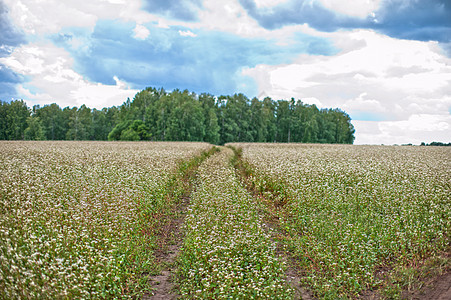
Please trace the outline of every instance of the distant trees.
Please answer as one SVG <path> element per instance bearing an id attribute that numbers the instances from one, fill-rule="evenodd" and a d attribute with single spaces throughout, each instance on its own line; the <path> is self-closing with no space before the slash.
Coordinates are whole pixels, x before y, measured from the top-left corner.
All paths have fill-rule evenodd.
<path id="1" fill-rule="evenodd" d="M 260 101 L 256 97 L 250 100 L 243 94 L 215 97 L 209 94 L 197 94 L 179 90 L 167 92 L 162 88 L 158 89 L 150 87 L 137 93 L 132 101 L 128 99 L 119 107 L 104 108 L 101 110 L 91 109 L 86 106 L 61 109 L 57 104 L 38 106 L 29 109 L 23 101 L 18 100 L 8 103 L 0 101 L 0 139 L 7 140 L 21 139 L 36 140 L 120 140 L 143 141 L 147 140 L 160 141 L 203 141 L 215 144 L 222 144 L 230 142 L 267 142 L 342 143 L 352 144 L 354 140 L 354 129 L 349 116 L 339 109 L 319 109 L 314 105 L 303 104 L 301 100 L 273 100 L 268 97 Z"/>
<path id="2" fill-rule="evenodd" d="M 451 146 L 451 142 L 449 143 L 437 142 L 433 141 L 435 142 L 432 142 L 428 144 L 427 144 L 423 142 L 422 141 L 421 146 Z"/>

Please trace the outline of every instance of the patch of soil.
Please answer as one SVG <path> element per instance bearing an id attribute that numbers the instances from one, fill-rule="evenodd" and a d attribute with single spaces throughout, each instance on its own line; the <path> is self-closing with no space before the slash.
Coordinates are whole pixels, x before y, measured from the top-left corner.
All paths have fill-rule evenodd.
<path id="1" fill-rule="evenodd" d="M 431 282 L 427 283 L 426 287 L 421 291 L 410 298 L 410 299 L 421 300 L 447 300 L 451 299 L 451 272 L 448 272 L 436 278 Z"/>
<path id="2" fill-rule="evenodd" d="M 183 233 L 181 229 L 184 222 L 185 212 L 189 202 L 189 196 L 185 196 L 177 208 L 177 218 L 169 220 L 161 230 L 159 236 L 159 246 L 155 254 L 158 264 L 163 266 L 164 269 L 158 275 L 150 277 L 150 282 L 153 289 L 152 294 L 145 294 L 142 299 L 144 300 L 177 299 L 180 295 L 177 294 L 174 274 L 175 268 L 174 264 L 179 254 L 183 240 Z"/>

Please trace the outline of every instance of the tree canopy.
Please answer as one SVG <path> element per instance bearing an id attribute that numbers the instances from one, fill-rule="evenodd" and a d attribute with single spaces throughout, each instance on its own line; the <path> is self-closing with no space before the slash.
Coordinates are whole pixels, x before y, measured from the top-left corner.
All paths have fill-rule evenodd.
<path id="1" fill-rule="evenodd" d="M 150 87 L 137 93 L 133 100 L 128 99 L 120 106 L 100 109 L 91 109 L 85 105 L 62 109 L 56 104 L 28 108 L 23 100 L 16 100 L 9 103 L 0 101 L 0 140 L 120 140 L 143 141 L 201 141 L 216 144 L 224 144 L 230 142 L 277 142 L 288 143 L 292 142 L 315 143 L 353 143 L 355 131 L 348 114 L 339 109 L 319 109 L 314 105 L 305 104 L 300 100 L 274 100 L 268 97 L 262 100 L 256 98 L 250 99 L 242 94 L 216 97 L 205 93 L 198 95 L 186 90 L 182 91 L 177 89 L 168 93 L 162 88 L 158 89 Z"/>

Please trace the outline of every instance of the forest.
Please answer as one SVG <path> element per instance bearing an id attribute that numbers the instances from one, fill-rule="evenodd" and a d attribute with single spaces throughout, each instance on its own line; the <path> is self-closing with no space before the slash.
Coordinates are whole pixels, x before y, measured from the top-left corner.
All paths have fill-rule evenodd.
<path id="1" fill-rule="evenodd" d="M 205 93 L 198 95 L 194 92 L 175 90 L 168 92 L 161 88 L 148 87 L 136 94 L 133 100 L 128 99 L 120 106 L 114 106 L 98 110 L 86 106 L 61 108 L 55 103 L 49 105 L 28 107 L 22 99 L 9 102 L 0 101 L 0 140 L 116 140 L 139 141 L 200 141 L 216 144 L 223 144 L 231 142 L 332 143 L 353 144 L 355 131 L 348 114 L 339 109 L 319 109 L 314 105 L 305 104 L 300 100 L 274 100 L 268 97 L 262 100 L 256 98 L 250 99 L 242 94 L 216 97 Z"/>

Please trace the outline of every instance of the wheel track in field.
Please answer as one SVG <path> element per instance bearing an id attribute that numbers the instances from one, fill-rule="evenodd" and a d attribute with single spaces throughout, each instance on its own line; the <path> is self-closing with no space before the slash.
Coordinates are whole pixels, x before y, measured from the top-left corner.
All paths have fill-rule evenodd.
<path id="1" fill-rule="evenodd" d="M 148 300 L 176 299 L 180 296 L 176 289 L 177 287 L 175 278 L 176 260 L 180 252 L 183 241 L 183 234 L 182 230 L 187 208 L 190 202 L 190 195 L 193 189 L 193 183 L 196 176 L 196 172 L 201 163 L 210 156 L 214 154 L 220 150 L 214 146 L 208 151 L 204 152 L 199 156 L 188 162 L 183 171 L 183 175 L 181 179 L 184 193 L 179 199 L 175 211 L 175 217 L 169 218 L 165 224 L 160 230 L 159 239 L 158 243 L 159 247 L 155 252 L 155 256 L 158 263 L 162 268 L 161 272 L 157 275 L 149 276 L 149 283 L 152 289 L 152 293 L 146 293 L 141 299 Z"/>
<path id="2" fill-rule="evenodd" d="M 226 146 L 233 150 L 235 156 L 232 162 L 236 170 L 237 175 L 241 178 L 242 184 L 254 198 L 256 202 L 264 203 L 263 219 L 267 227 L 274 229 L 274 233 L 284 236 L 283 230 L 281 230 L 275 207 L 284 205 L 283 199 L 275 203 L 270 199 L 266 199 L 260 191 L 256 190 L 249 178 L 249 167 L 243 159 L 241 149 L 237 149 L 232 146 Z M 418 278 L 418 282 L 421 282 L 422 288 L 410 292 L 403 290 L 400 299 L 419 300 L 446 300 L 451 299 L 451 267 L 448 263 L 443 271 L 437 271 L 437 274 L 431 274 Z M 296 299 L 316 299 L 312 293 L 301 286 L 302 270 L 296 268 L 296 259 L 285 250 L 282 242 L 273 236 L 278 246 L 278 254 L 290 262 L 286 271 L 287 279 L 290 284 L 296 291 Z M 389 299 L 381 295 L 382 290 L 374 290 L 372 291 L 364 291 L 359 295 L 357 299 L 366 299 L 370 300 Z M 447 253 L 441 256 L 451 258 L 451 248 L 448 248 Z"/>
<path id="3" fill-rule="evenodd" d="M 214 254 L 219 249 L 223 249 L 218 252 L 229 251 L 231 256 L 227 256 L 229 260 L 220 266 L 229 266 L 230 270 L 223 272 L 225 281 L 229 282 L 231 277 L 227 275 L 236 272 L 237 278 L 246 278 L 246 284 L 241 286 L 233 284 L 244 279 L 238 279 L 232 283 L 231 293 L 236 292 L 235 288 L 239 289 L 243 288 L 242 292 L 247 289 L 244 293 L 248 296 L 253 294 L 246 294 L 254 288 L 259 291 L 268 290 L 275 297 L 283 297 L 280 299 L 286 299 L 285 297 L 296 290 L 290 283 L 295 277 L 295 273 L 284 274 L 281 266 L 286 264 L 286 260 L 282 258 L 276 250 L 263 250 L 268 252 L 262 261 L 264 261 L 264 265 L 255 264 L 255 267 L 248 270 L 240 263 L 240 258 L 245 256 L 235 256 L 244 249 L 239 245 L 245 245 L 250 247 L 241 253 L 247 253 L 246 256 L 253 251 L 253 247 L 257 246 L 256 251 L 251 256 L 260 254 L 261 249 L 271 249 L 277 245 L 270 235 L 270 229 L 266 228 L 266 224 L 262 222 L 264 217 L 256 206 L 255 199 L 242 183 L 241 179 L 236 173 L 231 161 L 234 155 L 232 150 L 228 148 L 223 148 L 220 154 L 213 158 L 205 162 L 207 166 L 201 165 L 199 172 L 199 185 L 197 186 L 199 191 L 204 191 L 205 195 L 201 194 L 201 198 L 197 192 L 192 195 L 193 197 L 194 209 L 189 209 L 192 215 L 197 216 L 197 212 L 201 215 L 198 220 L 196 216 L 193 223 L 193 219 L 187 219 L 187 223 L 191 221 L 189 228 L 197 228 L 199 225 L 199 230 L 204 233 L 202 220 L 206 215 L 205 219 L 210 220 L 209 214 L 217 209 L 216 215 L 211 215 L 211 221 L 215 224 L 218 220 L 222 220 L 211 228 L 215 236 L 210 241 L 208 235 L 203 237 L 209 241 L 198 249 L 204 249 L 208 255 L 213 254 L 212 265 L 209 264 L 210 259 L 204 264 L 196 265 L 202 271 L 212 268 L 216 271 L 212 273 L 213 278 L 218 273 L 218 269 L 225 270 L 215 264 L 218 260 Z M 193 294 L 185 288 L 191 284 L 189 279 L 182 283 L 183 294 L 196 298 L 201 294 L 209 299 L 215 299 L 212 289 L 211 291 L 208 284 L 195 285 L 197 290 Z M 238 219 L 232 216 L 237 213 L 245 218 L 253 219 L 258 218 L 249 223 L 249 219 L 247 224 L 254 224 L 250 227 L 239 225 L 236 228 L 231 222 L 228 226 L 233 229 L 230 231 L 221 226 L 222 222 L 228 223 L 232 220 Z M 184 274 L 188 274 L 187 278 L 191 278 L 193 278 L 197 276 L 191 274 L 189 262 L 192 258 L 191 256 L 185 257 L 182 254 Z M 249 244 L 242 239 L 244 236 L 248 236 L 250 240 L 255 240 L 257 236 L 264 236 L 264 242 L 263 240 L 256 244 Z M 230 241 L 226 242 L 221 238 L 217 239 L 218 233 L 224 231 L 233 235 L 225 239 Z M 192 242 L 191 233 L 187 231 L 187 235 L 189 243 L 186 249 L 190 249 L 193 245 Z M 196 207 L 206 206 L 216 207 L 212 210 L 201 208 L 198 212 Z M 230 213 L 222 216 L 224 206 L 230 209 Z M 267 281 L 268 285 L 262 288 L 258 280 Z M 281 267 L 279 270 L 282 271 L 281 276 L 276 275 L 278 272 L 271 268 L 277 268 L 277 266 Z M 266 278 L 255 276 L 256 270 L 261 270 L 256 273 L 263 273 Z M 207 278 L 212 278 L 207 274 L 203 273 L 202 282 Z M 253 265 L 252 258 L 248 258 L 250 261 L 242 260 L 249 264 Z M 205 170 L 209 170 L 213 178 L 208 176 Z M 216 278 L 216 281 L 210 281 L 213 283 L 219 282 L 222 279 Z M 243 207 L 247 207 L 246 212 L 240 211 Z M 277 286 L 277 290 L 270 290 L 273 286 Z M 294 299 L 300 299 L 299 292 Z M 195 254 L 199 255 L 199 259 L 204 259 L 203 255 Z M 271 275 L 265 270 L 273 270 Z M 236 199 L 245 199 L 242 203 Z M 228 290 L 228 286 L 223 285 L 224 289 Z M 256 281 L 252 281 L 254 278 L 261 278 Z M 248 216 L 247 210 L 252 211 Z M 235 261 L 238 261 L 238 265 L 234 265 Z M 267 245 L 262 248 L 259 245 Z M 241 277 L 243 273 L 248 275 Z M 206 291 L 206 294 L 202 294 L 202 291 Z M 218 184 L 211 184 L 216 181 Z M 303 299 L 310 299 L 308 296 Z M 291 295 L 288 299 L 293 299 Z M 235 239 L 234 233 L 237 234 Z M 252 228 L 260 228 L 258 229 L 250 229 Z M 208 289 L 204 290 L 205 286 Z M 280 262 L 274 263 L 276 261 Z"/>
<path id="4" fill-rule="evenodd" d="M 241 183 L 253 197 L 256 203 L 264 203 L 265 209 L 267 211 L 262 211 L 261 213 L 263 221 L 267 227 L 273 229 L 272 234 L 272 241 L 276 243 L 277 247 L 277 255 L 287 262 L 287 267 L 286 274 L 288 283 L 295 291 L 295 299 L 311 300 L 316 299 L 310 291 L 303 287 L 301 283 L 302 277 L 302 270 L 297 269 L 296 267 L 295 259 L 291 256 L 289 254 L 282 243 L 273 235 L 283 235 L 276 213 L 273 211 L 273 207 L 269 207 L 266 203 L 271 203 L 271 200 L 265 198 L 262 193 L 256 190 L 249 181 L 247 171 L 243 161 L 241 151 L 231 146 L 227 146 L 234 151 L 234 156 L 232 160 L 232 164 L 236 170 L 237 176 L 241 179 Z"/>
<path id="5" fill-rule="evenodd" d="M 203 159 L 188 172 L 184 179 L 189 183 L 189 192 L 180 199 L 176 209 L 176 217 L 170 220 L 161 231 L 160 242 L 160 248 L 156 251 L 155 255 L 159 264 L 163 266 L 163 270 L 157 275 L 150 277 L 150 283 L 153 289 L 153 293 L 144 295 L 142 299 L 176 299 L 180 296 L 177 289 L 176 276 L 176 261 L 181 250 L 184 234 L 182 230 L 187 208 L 190 202 L 190 192 L 192 191 L 195 175 L 193 175 L 203 161 Z M 297 269 L 294 260 L 284 248 L 282 242 L 278 241 L 274 234 L 283 234 L 279 227 L 279 224 L 275 213 L 271 212 L 271 208 L 267 206 L 267 211 L 262 211 L 261 214 L 266 226 L 273 229 L 273 235 L 272 241 L 277 244 L 277 253 L 279 257 L 288 262 L 286 272 L 287 282 L 295 291 L 294 299 L 316 299 L 311 292 L 304 288 L 301 283 L 302 271 Z M 433 299 L 451 299 L 451 290 L 450 286 L 451 278 L 449 270 L 446 273 L 429 280 L 429 284 L 423 289 L 410 294 L 402 295 L 407 299 L 416 299 L 420 300 Z M 261 193 L 252 188 L 251 184 L 247 180 L 247 175 L 240 154 L 233 148 L 235 156 L 233 164 L 239 179 L 241 179 L 241 183 L 253 197 L 256 202 L 270 203 L 270 200 L 264 198 Z M 383 299 L 376 291 L 367 293 L 363 293 L 359 299 Z M 207 156 L 214 155 L 215 150 Z"/>
<path id="6" fill-rule="evenodd" d="M 189 179 L 190 193 L 183 196 L 177 208 L 176 217 L 168 222 L 162 230 L 163 235 L 160 238 L 160 247 L 156 254 L 157 260 L 163 268 L 160 274 L 150 277 L 150 283 L 153 289 L 152 294 L 147 294 L 141 299 L 153 299 L 157 300 L 164 299 L 176 299 L 180 296 L 178 292 L 176 278 L 176 261 L 180 253 L 184 238 L 183 227 L 187 208 L 190 202 L 190 194 L 193 190 L 193 184 L 195 176 L 191 174 Z M 295 299 L 312 299 L 309 293 L 300 288 L 299 277 L 296 271 L 289 265 L 286 274 L 288 283 L 295 291 Z M 286 257 L 282 257 L 282 251 L 278 248 L 277 255 L 287 262 Z M 275 227 L 268 222 L 265 222 L 266 226 Z M 249 194 L 252 196 L 252 192 L 248 190 Z M 201 163 L 194 168 L 197 169 Z M 254 196 L 252 199 L 257 200 Z M 240 184 L 245 187 L 241 182 Z"/>
<path id="7" fill-rule="evenodd" d="M 176 299 L 179 295 L 175 289 L 176 287 L 174 271 L 175 271 L 175 263 L 180 251 L 182 245 L 183 235 L 181 228 L 184 221 L 186 209 L 190 200 L 189 195 L 183 197 L 181 202 L 177 209 L 177 218 L 171 220 L 167 226 L 162 230 L 165 235 L 161 243 L 161 247 L 156 252 L 156 256 L 158 263 L 164 267 L 160 274 L 150 278 L 151 285 L 154 290 L 152 295 L 145 295 L 142 299 L 151 299 L 155 300 L 166 299 Z"/>

